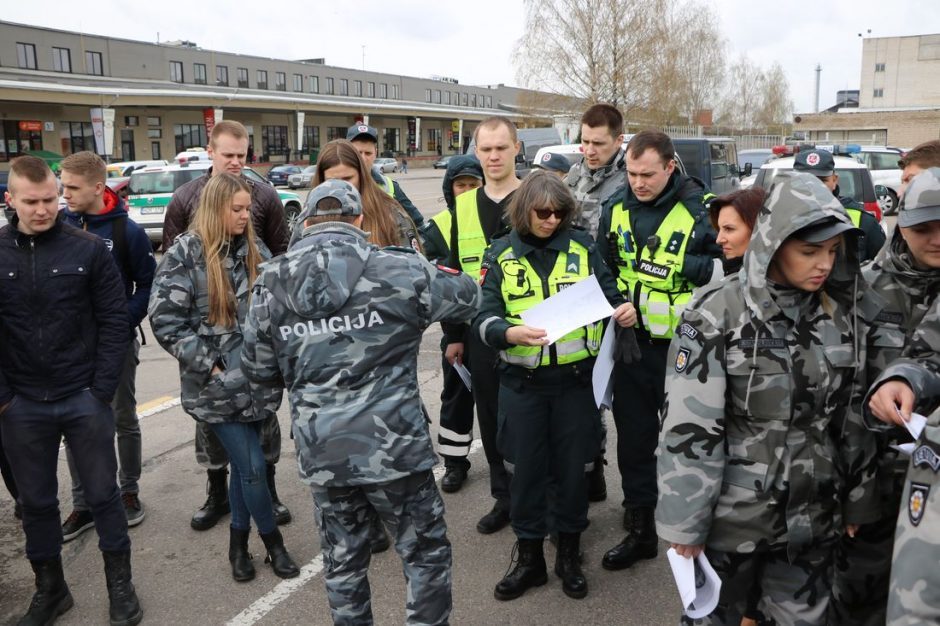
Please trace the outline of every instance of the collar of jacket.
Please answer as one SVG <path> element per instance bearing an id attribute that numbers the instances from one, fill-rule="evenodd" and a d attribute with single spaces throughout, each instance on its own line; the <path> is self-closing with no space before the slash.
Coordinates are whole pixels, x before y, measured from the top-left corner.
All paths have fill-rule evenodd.
<path id="1" fill-rule="evenodd" d="M 891 240 L 882 248 L 875 260 L 873 267 L 892 275 L 896 283 L 907 293 L 919 298 L 928 295 L 931 291 L 935 293 L 940 285 L 940 272 L 934 269 L 920 269 L 915 266 L 913 257 L 908 246 L 901 233 L 900 228 L 895 227 Z"/>
<path id="2" fill-rule="evenodd" d="M 678 194 L 684 180 L 683 176 L 676 168 L 673 172 L 665 188 L 657 198 L 649 202 L 640 201 L 634 194 L 629 184 L 625 188 L 625 207 L 631 210 L 638 208 L 650 208 L 664 210 L 670 210 L 676 203 L 679 199 Z"/>
<path id="3" fill-rule="evenodd" d="M 294 247 L 316 245 L 326 242 L 345 239 L 359 239 L 366 243 L 370 234 L 348 223 L 336 221 L 316 224 L 304 228 L 300 239 Z"/>
<path id="4" fill-rule="evenodd" d="M 34 235 L 29 235 L 19 230 L 17 226 L 18 220 L 11 221 L 10 225 L 15 243 L 17 247 L 28 247 L 31 240 L 36 244 L 40 244 L 56 236 L 62 230 L 65 217 L 60 210 L 53 225 L 50 229 Z"/>
<path id="5" fill-rule="evenodd" d="M 561 252 L 565 252 L 569 249 L 570 237 L 570 229 L 566 228 L 565 229 L 556 231 L 542 249 L 549 249 Z M 510 232 L 509 239 L 514 255 L 518 258 L 522 258 L 537 248 L 523 240 L 518 232 L 514 229 Z"/>
<path id="6" fill-rule="evenodd" d="M 573 168 L 568 181 L 570 185 L 576 185 L 579 179 L 583 177 L 591 178 L 596 182 L 602 181 L 614 173 L 625 170 L 625 161 L 626 153 L 624 149 L 620 148 L 611 158 L 606 164 L 594 170 L 590 169 L 583 157 L 576 168 Z"/>

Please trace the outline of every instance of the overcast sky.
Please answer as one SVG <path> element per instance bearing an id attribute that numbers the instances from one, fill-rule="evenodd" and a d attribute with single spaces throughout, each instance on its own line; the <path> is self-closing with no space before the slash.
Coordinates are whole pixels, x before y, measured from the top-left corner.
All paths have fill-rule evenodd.
<path id="1" fill-rule="evenodd" d="M 167 0 L 158 3 L 99 0 L 93 3 L 58 0 L 33 0 L 29 2 L 4 2 L 2 20 L 148 41 L 186 39 L 208 49 L 286 59 L 325 57 L 327 64 L 362 69 L 364 44 L 365 69 L 424 77 L 435 75 L 452 77 L 465 84 L 517 84 L 512 48 L 523 32 L 524 16 L 523 0 L 479 0 L 456 2 L 436 0 L 398 0 L 345 2 L 229 0 L 223 3 Z M 742 54 L 765 67 L 778 60 L 787 72 L 796 113 L 813 111 L 814 66 L 822 64 L 820 108 L 833 105 L 837 90 L 859 88 L 861 42 L 858 33 L 876 37 L 940 33 L 940 9 L 937 0 L 787 0 L 766 1 L 706 0 L 719 14 L 732 60 Z M 238 12 L 218 21 L 213 11 L 219 5 Z"/>

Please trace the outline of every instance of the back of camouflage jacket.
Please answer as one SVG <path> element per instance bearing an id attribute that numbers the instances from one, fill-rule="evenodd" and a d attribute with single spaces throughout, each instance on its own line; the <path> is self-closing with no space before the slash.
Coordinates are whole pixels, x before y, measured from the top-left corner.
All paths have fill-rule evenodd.
<path id="1" fill-rule="evenodd" d="M 240 367 L 245 317 L 247 313 L 250 288 L 246 263 L 247 243 L 242 237 L 236 238 L 224 260 L 226 271 L 232 282 L 236 299 L 236 326 L 209 325 L 208 283 L 201 239 L 192 231 L 179 236 L 160 261 L 153 284 L 148 311 L 152 330 L 159 344 L 178 360 L 181 379 L 181 399 L 184 410 L 196 420 L 210 423 L 259 420 L 278 410 L 283 391 L 248 383 Z M 210 375 L 215 362 L 224 364 L 224 371 L 216 375 Z M 263 258 L 270 258 L 270 251 L 258 240 L 258 246 Z"/>
<path id="2" fill-rule="evenodd" d="M 420 400 L 417 377 L 417 354 L 423 332 L 433 322 L 467 323 L 474 316 L 479 302 L 479 287 L 471 277 L 453 270 L 440 270 L 418 254 L 398 249 L 378 249 L 366 241 L 366 234 L 350 225 L 333 222 L 305 228 L 304 237 L 285 255 L 269 263 L 256 283 L 246 328 L 242 365 L 249 378 L 265 385 L 285 385 L 291 402 L 292 426 L 301 478 L 310 485 L 333 486 L 388 482 L 433 467 L 436 459 Z"/>
<path id="3" fill-rule="evenodd" d="M 869 362 L 876 358 L 872 327 L 882 304 L 870 298 L 860 279 L 854 237 L 846 236 L 847 252 L 839 258 L 822 294 L 774 287 L 766 277 L 770 261 L 784 240 L 797 230 L 827 217 L 849 222 L 844 210 L 825 188 L 804 178 L 776 186 L 761 214 L 741 271 L 718 285 L 702 289 L 687 308 L 670 348 L 665 403 L 658 456 L 659 500 L 656 513 L 658 535 L 669 542 L 692 545 L 703 544 L 720 551 L 748 552 L 785 547 L 793 554 L 811 544 L 834 538 L 845 523 L 866 523 L 878 518 L 874 437 L 861 422 L 860 401 Z"/>

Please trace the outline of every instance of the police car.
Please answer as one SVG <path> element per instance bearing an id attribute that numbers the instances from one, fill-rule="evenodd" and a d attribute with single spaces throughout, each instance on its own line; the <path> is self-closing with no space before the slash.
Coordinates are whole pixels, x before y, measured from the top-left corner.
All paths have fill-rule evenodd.
<path id="1" fill-rule="evenodd" d="M 131 174 L 128 190 L 127 208 L 129 217 L 143 227 L 155 250 L 161 243 L 166 209 L 175 190 L 184 184 L 204 175 L 212 165 L 211 161 L 197 161 L 192 163 L 146 168 L 135 171 Z M 285 215 L 289 228 L 293 225 L 300 213 L 302 206 L 301 198 L 294 192 L 276 190 L 285 210 Z M 244 176 L 255 184 L 270 185 L 270 183 L 250 168 L 245 167 L 242 171 Z"/>
<path id="2" fill-rule="evenodd" d="M 898 148 L 887 146 L 861 146 L 860 152 L 854 155 L 856 159 L 865 164 L 869 169 L 876 187 L 876 191 L 880 191 L 877 186 L 885 186 L 885 193 L 878 193 L 878 200 L 885 215 L 891 215 L 897 212 L 901 186 L 902 171 L 898 163 L 899 159 L 904 155 L 904 151 Z"/>
<path id="3" fill-rule="evenodd" d="M 776 146 L 772 149 L 777 158 L 772 158 L 763 164 L 757 174 L 753 184 L 768 190 L 772 187 L 778 174 L 783 171 L 793 170 L 795 154 L 801 150 L 809 149 L 826 150 L 833 153 L 834 173 L 839 176 L 838 185 L 839 195 L 854 199 L 867 211 L 871 213 L 881 222 L 882 212 L 871 173 L 866 165 L 857 160 L 853 155 L 859 152 L 859 146 L 818 145 Z"/>

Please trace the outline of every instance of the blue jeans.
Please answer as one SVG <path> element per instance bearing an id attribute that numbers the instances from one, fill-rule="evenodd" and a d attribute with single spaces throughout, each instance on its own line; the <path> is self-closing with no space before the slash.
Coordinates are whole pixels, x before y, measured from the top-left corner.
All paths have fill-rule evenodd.
<path id="1" fill-rule="evenodd" d="M 257 422 L 236 422 L 214 423 L 209 425 L 211 430 L 221 442 L 229 456 L 230 464 L 229 498 L 231 510 L 231 527 L 238 530 L 250 530 L 250 518 L 254 519 L 260 534 L 272 533 L 276 528 L 270 494 L 266 479 L 266 464 L 259 437 L 260 421 Z"/>

